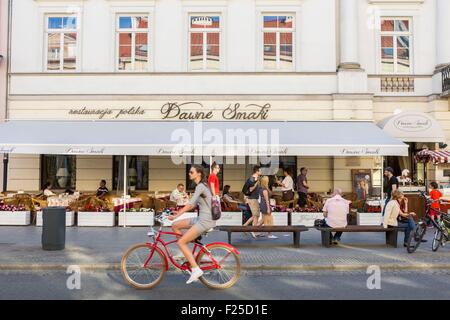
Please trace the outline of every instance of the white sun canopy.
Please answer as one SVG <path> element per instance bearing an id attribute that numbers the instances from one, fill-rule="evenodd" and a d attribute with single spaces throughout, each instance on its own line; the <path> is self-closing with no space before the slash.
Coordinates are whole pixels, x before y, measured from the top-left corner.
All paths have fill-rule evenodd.
<path id="1" fill-rule="evenodd" d="M 445 134 L 441 126 L 437 120 L 427 114 L 419 112 L 401 112 L 397 114 L 386 118 L 377 124 L 385 132 L 391 136 L 405 142 L 445 142 L 446 140 Z"/>
<path id="2" fill-rule="evenodd" d="M 393 155 L 404 156 L 408 154 L 408 146 L 396 139 L 391 137 L 371 122 L 355 121 L 317 121 L 291 122 L 273 121 L 199 122 L 157 121 L 151 122 L 99 121 L 95 122 L 81 121 L 9 121 L 0 124 L 0 153 L 41 154 L 108 155 L 226 155 L 231 156 L 254 155 L 340 156 L 380 156 Z"/>

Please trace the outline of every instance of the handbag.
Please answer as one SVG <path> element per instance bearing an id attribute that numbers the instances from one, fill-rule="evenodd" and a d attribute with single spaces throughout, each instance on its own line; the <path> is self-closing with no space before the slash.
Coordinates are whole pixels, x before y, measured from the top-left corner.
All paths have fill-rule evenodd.
<path id="1" fill-rule="evenodd" d="M 213 220 L 215 221 L 220 219 L 221 217 L 221 213 L 222 213 L 220 197 L 217 194 L 216 196 L 212 196 L 212 197 L 211 202 L 212 203 L 208 203 L 211 210 L 212 221 Z M 208 189 L 211 194 L 212 195 L 212 192 L 210 186 L 205 183 Z M 205 202 L 207 202 L 205 198 Z"/>
<path id="2" fill-rule="evenodd" d="M 326 223 L 325 220 L 326 219 L 316 219 L 314 222 L 314 227 L 324 227 Z"/>

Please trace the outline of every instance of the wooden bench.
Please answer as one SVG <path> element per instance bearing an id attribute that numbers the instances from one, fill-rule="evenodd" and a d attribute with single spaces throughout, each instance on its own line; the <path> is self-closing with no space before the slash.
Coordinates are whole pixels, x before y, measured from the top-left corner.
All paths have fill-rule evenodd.
<path id="1" fill-rule="evenodd" d="M 282 232 L 293 232 L 293 244 L 296 248 L 300 247 L 300 232 L 306 231 L 310 230 L 304 226 L 220 226 L 216 228 L 221 231 L 224 231 L 228 233 L 228 243 L 231 244 L 231 234 L 234 232 L 271 232 L 275 233 Z"/>
<path id="2" fill-rule="evenodd" d="M 405 228 L 385 228 L 382 226 L 368 226 L 349 225 L 344 228 L 317 227 L 315 228 L 321 232 L 322 245 L 326 247 L 330 247 L 332 242 L 331 235 L 332 232 L 345 232 L 343 233 L 350 232 L 385 232 L 386 236 L 386 245 L 393 247 L 397 247 L 397 240 L 399 231 L 404 231 Z"/>

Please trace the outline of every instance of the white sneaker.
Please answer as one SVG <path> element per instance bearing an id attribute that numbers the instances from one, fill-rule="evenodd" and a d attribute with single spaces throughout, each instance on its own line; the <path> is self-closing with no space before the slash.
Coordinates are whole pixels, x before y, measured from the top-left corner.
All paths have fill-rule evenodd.
<path id="1" fill-rule="evenodd" d="M 274 235 L 269 235 L 268 238 L 271 239 L 278 239 L 278 237 Z"/>
<path id="2" fill-rule="evenodd" d="M 191 275 L 186 284 L 189 284 L 198 280 L 204 273 L 199 267 L 192 269 Z"/>

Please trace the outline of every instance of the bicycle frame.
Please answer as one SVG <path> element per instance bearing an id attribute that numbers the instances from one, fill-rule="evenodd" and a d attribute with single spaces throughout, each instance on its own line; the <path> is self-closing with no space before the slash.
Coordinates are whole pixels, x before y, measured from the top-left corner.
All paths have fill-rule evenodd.
<path id="1" fill-rule="evenodd" d="M 180 237 L 181 239 L 182 234 L 172 232 L 168 232 L 162 231 L 162 226 L 157 233 L 155 239 L 153 243 L 149 242 L 148 241 L 147 245 L 152 247 L 148 258 L 144 263 L 144 268 L 146 268 L 150 260 L 151 260 L 156 249 L 157 248 L 162 249 L 157 245 L 160 244 L 165 248 L 163 252 L 165 256 L 166 264 L 166 272 L 169 268 L 168 260 L 170 261 L 174 267 L 183 271 L 191 271 L 189 263 L 184 262 L 181 266 L 174 260 L 168 249 L 168 246 L 177 242 Z M 205 271 L 213 269 L 219 269 L 222 267 L 220 265 L 214 258 L 210 253 L 206 246 L 196 241 L 193 242 L 194 246 L 192 252 L 192 254 L 194 257 L 204 251 L 208 256 L 211 259 L 212 263 L 210 266 L 201 266 L 201 270 Z M 176 237 L 174 240 L 166 242 L 160 238 L 163 235 L 168 235 Z M 226 244 L 226 248 L 227 247 L 239 254 L 236 249 Z"/>

